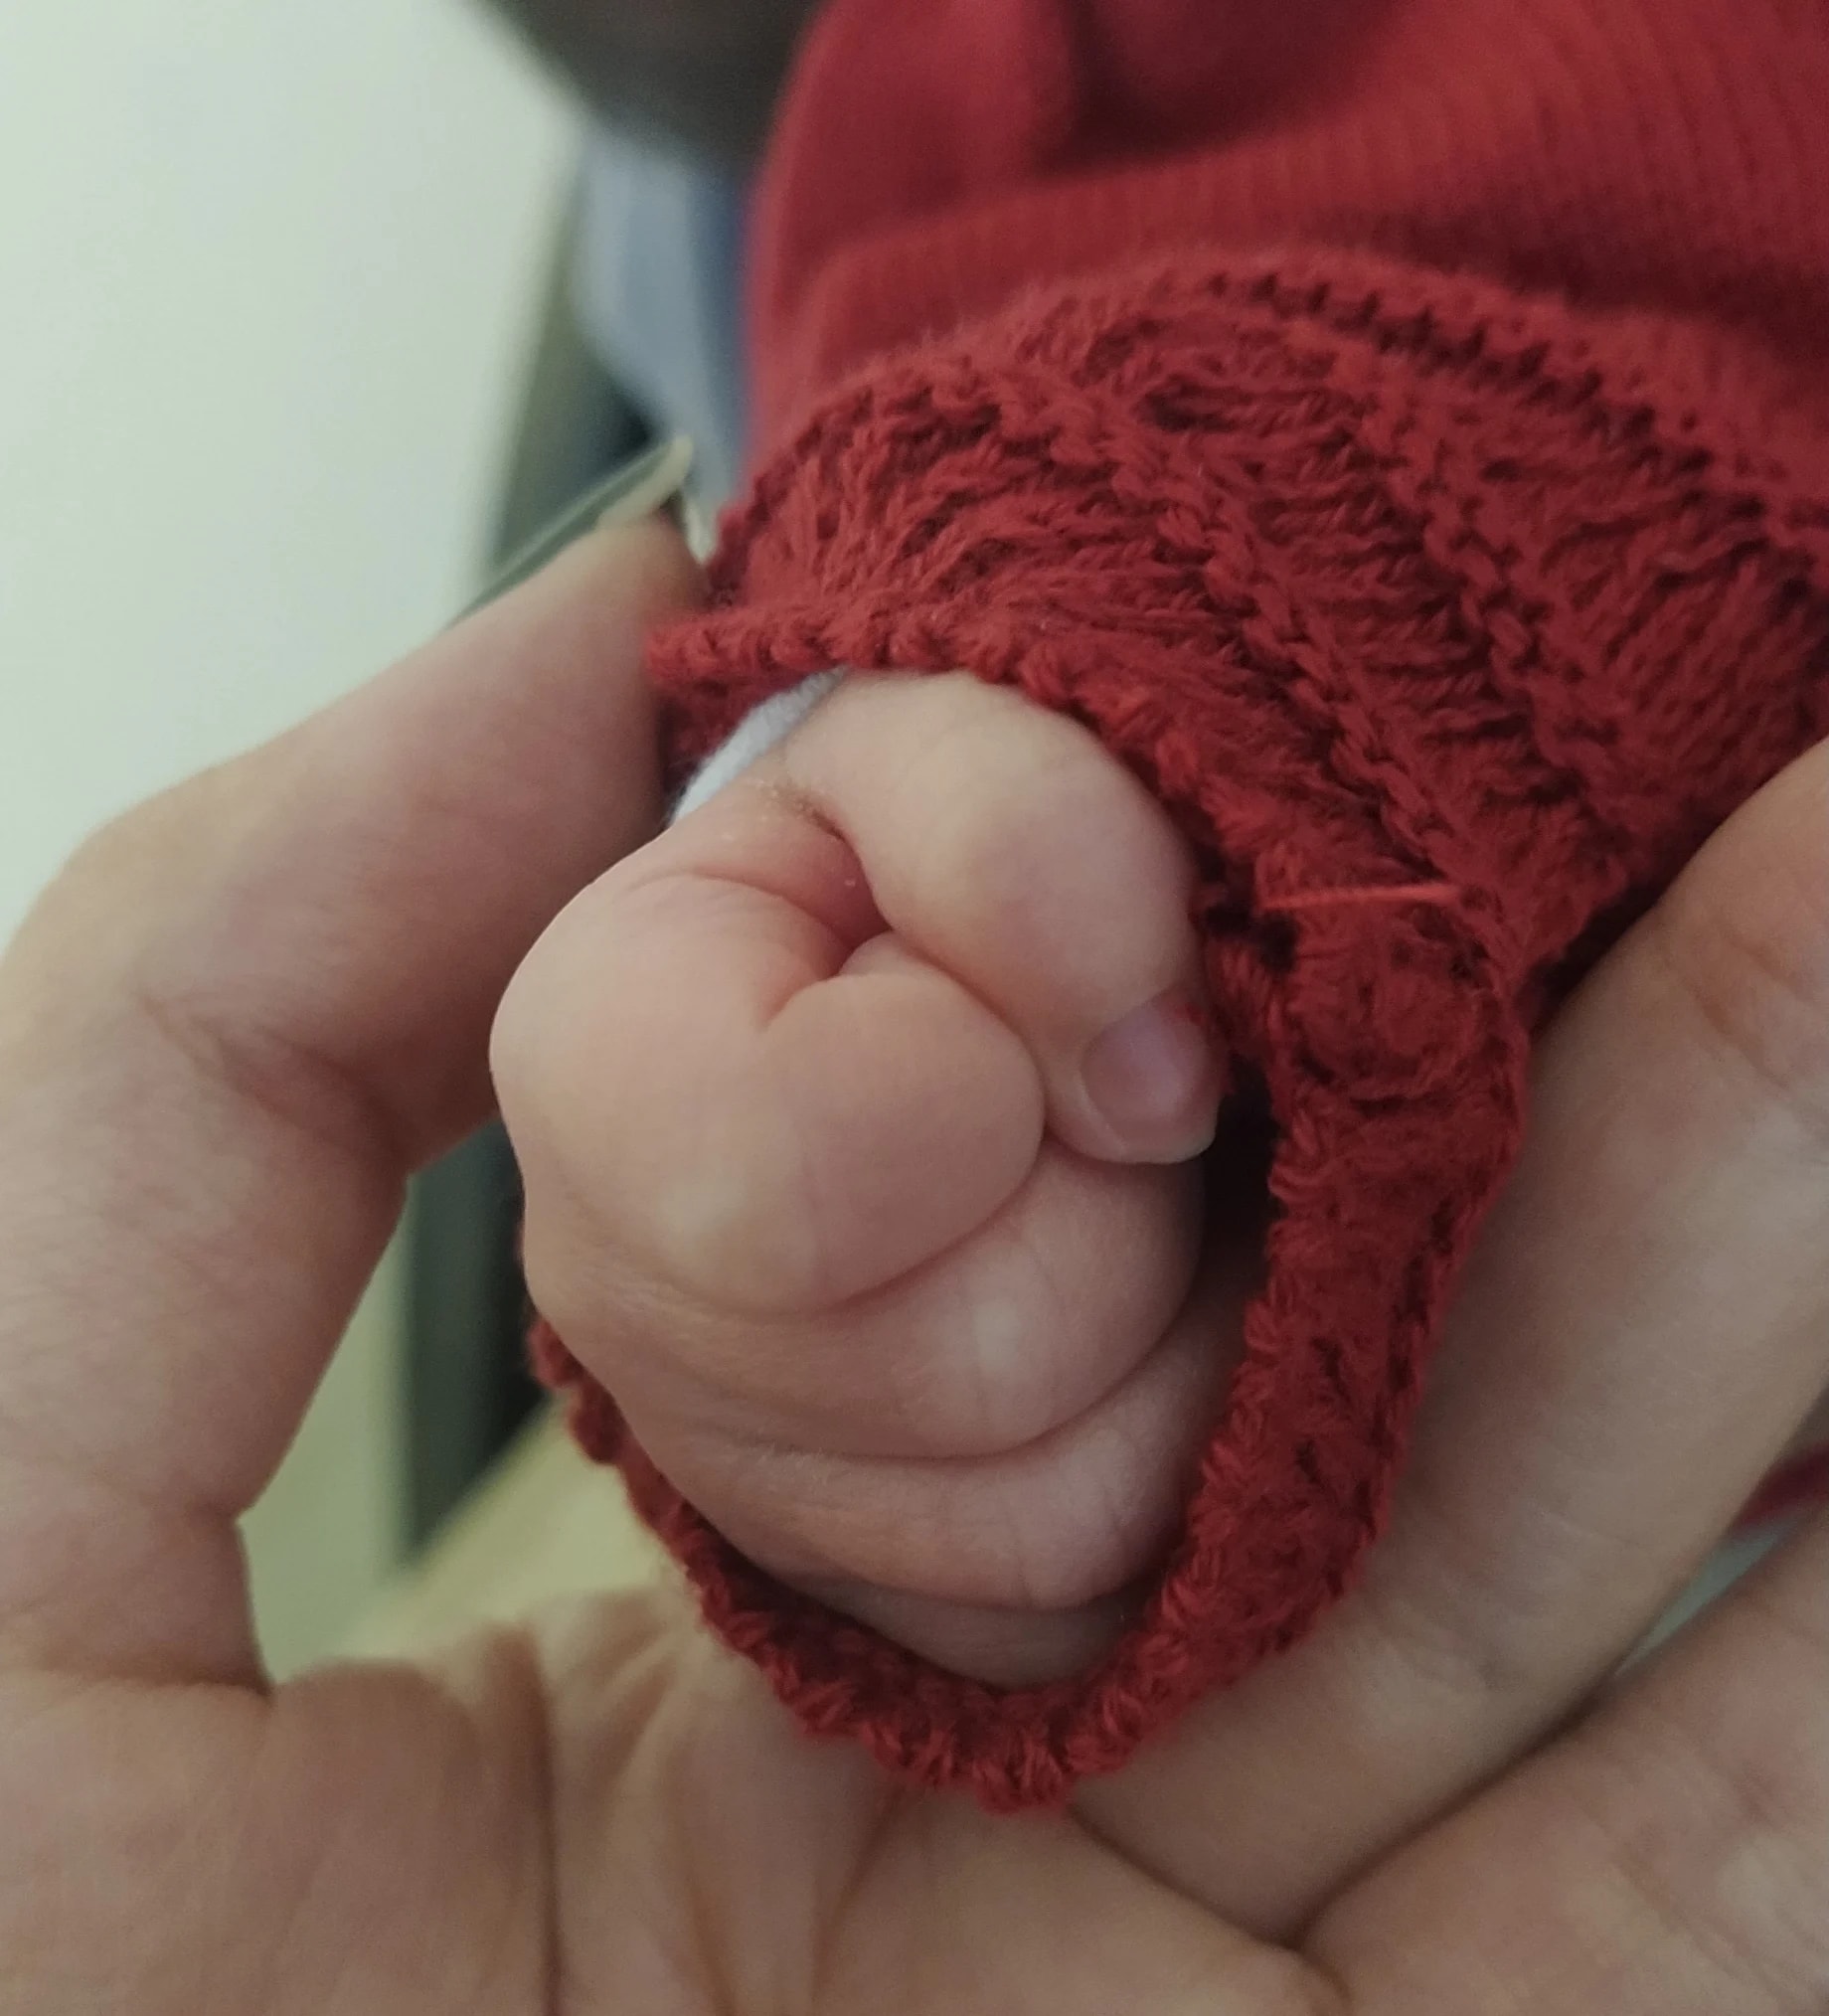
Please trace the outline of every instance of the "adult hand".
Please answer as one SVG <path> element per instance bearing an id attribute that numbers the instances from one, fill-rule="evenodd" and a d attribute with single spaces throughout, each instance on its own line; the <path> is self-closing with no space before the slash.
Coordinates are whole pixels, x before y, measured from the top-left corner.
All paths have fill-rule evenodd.
<path id="1" fill-rule="evenodd" d="M 234 1522 L 267 1478 L 394 1220 L 406 1174 L 487 1111 L 486 1030 L 510 971 L 559 907 L 652 828 L 657 796 L 635 634 L 693 591 L 686 558 L 665 532 L 592 537 L 536 582 L 277 744 L 135 812 L 83 851 L 0 970 L 0 2007 L 61 2012 L 1804 2012 L 1829 1995 L 1829 1526 L 1818 1523 L 1693 1633 L 1596 1695 L 1619 1654 L 1708 1546 L 1824 1381 L 1829 1186 L 1829 751 L 1808 757 L 1736 821 L 1584 989 L 1544 1051 L 1534 1138 L 1464 1294 L 1393 1530 L 1362 1587 L 1302 1648 L 1199 1713 L 1068 1816 L 1010 1821 L 888 1788 L 858 1755 L 803 1742 L 752 1676 L 707 1643 L 670 1588 L 478 1640 L 436 1664 L 332 1668 L 274 1689 L 254 1653 Z"/>

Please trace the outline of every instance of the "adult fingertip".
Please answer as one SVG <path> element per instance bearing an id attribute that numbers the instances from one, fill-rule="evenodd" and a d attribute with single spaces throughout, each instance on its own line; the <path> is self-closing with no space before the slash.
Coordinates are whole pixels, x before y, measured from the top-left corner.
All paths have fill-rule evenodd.
<path id="1" fill-rule="evenodd" d="M 667 514 L 676 520 L 696 454 L 691 438 L 677 433 L 657 443 L 610 479 L 610 495 L 598 495 L 596 524 L 601 528 L 615 528 L 641 523 Z"/>
<path id="2" fill-rule="evenodd" d="M 693 447 L 686 437 L 675 434 L 622 464 L 578 498 L 504 561 L 463 614 L 471 616 L 547 571 L 592 532 L 650 521 L 678 523 L 683 515 L 683 486 L 693 463 Z"/>
<path id="3" fill-rule="evenodd" d="M 606 572 L 635 589 L 640 606 L 649 614 L 682 613 L 699 605 L 703 599 L 703 573 L 676 521 L 668 513 L 651 511 L 636 518 L 606 517 L 564 553 L 557 564 Z"/>

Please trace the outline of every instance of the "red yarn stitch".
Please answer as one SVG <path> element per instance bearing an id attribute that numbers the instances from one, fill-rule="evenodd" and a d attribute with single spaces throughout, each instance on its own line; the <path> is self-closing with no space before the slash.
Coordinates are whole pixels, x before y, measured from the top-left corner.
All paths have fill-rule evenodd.
<path id="1" fill-rule="evenodd" d="M 1445 883 L 1412 883 L 1308 890 L 1288 893 L 1262 906 L 1267 911 L 1284 915 L 1322 908 L 1420 903 L 1440 905 L 1453 903 L 1457 895 L 1452 885 Z"/>
<path id="2" fill-rule="evenodd" d="M 1080 1774 L 1112 1768 L 1178 1709 L 1296 1638 L 1346 1586 L 1380 1524 L 1454 1274 L 1519 1142 L 1529 1035 L 1573 973 L 1732 808 L 1829 725 L 1829 16 L 1774 0 L 1341 0 L 1332 41 L 1279 68 L 1268 0 L 1106 0 L 1081 7 L 975 0 L 970 89 L 926 0 L 834 0 L 806 51 L 764 191 L 755 305 L 762 395 L 778 448 L 725 528 L 710 612 L 656 643 L 682 758 L 709 746 L 760 698 L 830 665 L 973 671 L 1088 723 L 1169 808 L 1202 864 L 1198 911 L 1224 1041 L 1262 1073 L 1277 1129 L 1266 1280 L 1179 1541 L 1140 1619 L 1093 1673 L 1005 1692 L 940 1671 L 773 1584 L 697 1517 L 626 1438 L 612 1405 L 546 1330 L 535 1353 L 592 1454 L 622 1463 L 636 1503 L 689 1568 L 715 1627 L 762 1666 L 810 1730 L 854 1736 L 903 1775 L 1006 1805 L 1063 1798 Z M 1180 33 L 1190 67 L 1160 61 Z"/>

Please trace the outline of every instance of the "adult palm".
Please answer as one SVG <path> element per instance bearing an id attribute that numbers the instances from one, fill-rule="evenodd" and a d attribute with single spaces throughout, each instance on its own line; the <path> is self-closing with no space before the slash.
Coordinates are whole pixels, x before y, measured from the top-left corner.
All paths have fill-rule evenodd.
<path id="1" fill-rule="evenodd" d="M 694 588 L 672 536 L 647 528 L 587 540 L 539 580 L 281 741 L 145 807 L 91 842 L 25 927 L 0 979 L 0 2006 L 26 2012 L 1805 2012 L 1829 2000 L 1829 1531 L 1814 1526 L 1702 1625 L 1616 1682 L 1606 1678 L 1808 1410 L 1825 1377 L 1829 1185 L 1829 756 L 1809 757 L 1737 821 L 1575 1002 L 1543 1056 L 1534 1140 L 1466 1286 L 1391 1534 L 1358 1591 L 1305 1645 L 1196 1715 L 1066 1814 L 1010 1820 L 889 1787 L 857 1754 L 802 1741 L 751 1675 L 706 1642 L 673 1590 L 599 1601 L 421 1666 L 340 1666 L 271 1688 L 253 1646 L 235 1521 L 269 1476 L 395 1220 L 406 1175 L 487 1111 L 486 1030 L 510 971 L 558 907 L 652 828 L 658 796 L 635 639 Z"/>

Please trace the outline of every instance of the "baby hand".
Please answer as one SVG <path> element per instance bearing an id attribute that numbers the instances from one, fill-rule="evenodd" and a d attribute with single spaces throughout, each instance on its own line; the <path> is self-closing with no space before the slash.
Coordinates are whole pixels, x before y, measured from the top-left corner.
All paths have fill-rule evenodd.
<path id="1" fill-rule="evenodd" d="M 1225 1376 L 1209 1284 L 1195 1291 L 1202 1203 L 1198 1155 L 1213 1135 L 1223 1071 L 1203 1028 L 1188 852 L 1143 787 L 1078 726 L 967 677 L 851 676 L 779 749 L 570 905 L 520 969 L 498 1017 L 493 1066 L 526 1184 L 525 1261 L 533 1296 L 674 1485 L 755 1563 L 955 1671 L 1011 1685 L 1075 1671 L 1120 1628 L 1129 1593 L 1169 1536 Z"/>

